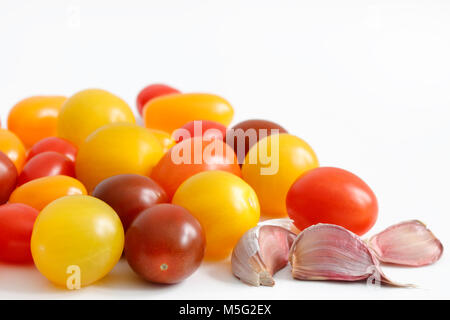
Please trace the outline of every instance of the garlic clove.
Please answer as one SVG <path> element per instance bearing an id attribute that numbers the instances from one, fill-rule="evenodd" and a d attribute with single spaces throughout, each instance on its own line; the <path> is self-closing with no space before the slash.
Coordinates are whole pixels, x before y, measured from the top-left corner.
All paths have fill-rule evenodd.
<path id="1" fill-rule="evenodd" d="M 275 219 L 262 222 L 255 227 L 247 231 L 241 238 L 233 250 L 231 261 L 233 274 L 242 281 L 251 285 L 256 286 L 262 285 L 269 286 L 274 286 L 273 275 L 278 271 L 287 265 L 290 247 L 295 239 L 295 233 L 291 232 L 292 222 L 290 219 Z"/>
<path id="2" fill-rule="evenodd" d="M 378 261 L 365 242 L 361 240 L 358 236 L 344 228 L 336 225 L 326 224 L 316 224 L 302 231 L 295 240 L 291 248 L 289 260 L 292 266 L 292 274 L 294 278 L 302 280 L 321 280 L 354 281 L 369 279 L 395 286 L 403 286 L 389 280 L 383 273 L 380 268 Z"/>
<path id="3" fill-rule="evenodd" d="M 443 252 L 443 245 L 423 223 L 417 220 L 410 220 L 394 225 L 371 237 L 368 242 L 369 245 L 379 260 L 386 263 L 409 266 L 423 266 L 431 264 L 437 261 L 441 256 Z"/>

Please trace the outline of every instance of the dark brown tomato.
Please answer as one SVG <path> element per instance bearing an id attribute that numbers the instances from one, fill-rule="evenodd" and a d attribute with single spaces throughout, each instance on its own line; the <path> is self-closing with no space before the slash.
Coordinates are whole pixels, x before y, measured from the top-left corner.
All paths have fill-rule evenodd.
<path id="1" fill-rule="evenodd" d="M 202 227 L 196 218 L 184 208 L 173 204 L 159 204 L 142 212 L 135 220 L 127 231 L 125 241 L 125 256 L 132 269 L 143 278 L 151 282 L 166 284 L 177 283 L 187 278 L 198 269 L 204 256 L 205 248 L 205 236 Z"/>
<path id="2" fill-rule="evenodd" d="M 0 152 L 0 204 L 3 204 L 7 202 L 11 193 L 15 189 L 17 177 L 17 170 L 13 162 L 2 152 Z"/>
<path id="3" fill-rule="evenodd" d="M 234 150 L 237 156 L 238 162 L 242 165 L 245 159 L 246 154 L 253 145 L 261 139 L 275 133 L 287 133 L 287 130 L 276 123 L 266 120 L 252 119 L 241 122 L 237 124 L 227 131 L 226 141 Z"/>
<path id="4" fill-rule="evenodd" d="M 136 174 L 120 174 L 106 179 L 99 183 L 95 188 L 92 194 L 95 197 L 105 202 L 113 208 L 119 216 L 123 225 L 125 231 L 130 225 L 140 212 L 159 203 L 164 203 L 169 201 L 166 192 L 154 181 L 148 177 Z"/>

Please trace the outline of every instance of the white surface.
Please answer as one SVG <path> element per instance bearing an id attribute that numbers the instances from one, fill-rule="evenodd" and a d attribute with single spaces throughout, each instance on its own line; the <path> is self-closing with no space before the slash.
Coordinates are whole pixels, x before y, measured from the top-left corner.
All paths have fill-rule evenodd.
<path id="1" fill-rule="evenodd" d="M 70 94 L 87 87 L 100 87 L 120 95 L 134 107 L 135 96 L 142 87 L 153 82 L 168 83 L 186 92 L 201 91 L 217 93 L 227 98 L 235 108 L 235 122 L 250 118 L 264 118 L 276 121 L 311 144 L 317 153 L 322 165 L 338 166 L 353 171 L 365 180 L 377 194 L 380 206 L 379 220 L 370 235 L 395 222 L 415 218 L 425 221 L 446 247 L 449 243 L 450 211 L 449 193 L 450 169 L 450 3 L 444 0 L 402 1 L 260 1 L 130 1 L 125 2 L 105 1 L 24 1 L 2 0 L 0 4 L 0 104 L 3 127 L 9 108 L 22 98 L 36 94 Z M 104 279 L 95 285 L 76 292 L 63 291 L 55 288 L 32 267 L 13 267 L 0 265 L 0 298 L 129 298 L 162 299 L 203 298 L 292 299 L 329 298 L 449 298 L 449 257 L 446 251 L 438 264 L 424 268 L 385 268 L 386 273 L 394 280 L 419 284 L 420 289 L 368 288 L 363 284 L 291 281 L 288 268 L 276 275 L 277 285 L 272 288 L 254 288 L 242 284 L 231 275 L 229 263 L 204 264 L 194 276 L 177 286 L 155 286 L 140 281 L 123 261 Z"/>

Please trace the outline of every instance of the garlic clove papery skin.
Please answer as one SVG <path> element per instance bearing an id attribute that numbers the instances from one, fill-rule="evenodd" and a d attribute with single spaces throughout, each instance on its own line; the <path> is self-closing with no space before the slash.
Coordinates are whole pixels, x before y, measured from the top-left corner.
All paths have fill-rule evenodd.
<path id="1" fill-rule="evenodd" d="M 381 270 L 377 259 L 365 242 L 361 240 L 358 236 L 346 229 L 340 226 L 328 224 L 316 224 L 302 231 L 297 237 L 291 247 L 289 259 L 292 269 L 292 274 L 294 278 L 301 280 L 323 280 L 346 281 L 356 281 L 370 278 L 389 285 L 398 286 L 404 286 L 391 281 L 385 276 Z"/>
<path id="2" fill-rule="evenodd" d="M 247 231 L 241 238 L 233 250 L 231 261 L 233 274 L 242 281 L 253 286 L 274 286 L 273 275 L 278 271 L 287 265 L 288 261 L 290 247 L 295 239 L 296 234 L 290 231 L 293 222 L 289 219 L 274 219 L 262 222 L 255 227 Z"/>
<path id="3" fill-rule="evenodd" d="M 417 220 L 410 220 L 394 225 L 371 237 L 368 242 L 370 247 L 381 262 L 392 264 L 417 267 L 431 264 L 439 260 L 443 252 L 443 245 L 423 223 Z"/>

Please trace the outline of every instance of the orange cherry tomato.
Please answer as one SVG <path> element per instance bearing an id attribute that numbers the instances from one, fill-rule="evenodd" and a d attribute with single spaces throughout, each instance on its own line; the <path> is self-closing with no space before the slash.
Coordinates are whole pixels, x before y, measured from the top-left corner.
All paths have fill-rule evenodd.
<path id="1" fill-rule="evenodd" d="M 60 109 L 67 98 L 63 96 L 34 96 L 23 100 L 16 104 L 11 110 L 8 116 L 8 129 L 15 133 L 21 140 L 27 148 L 31 147 L 33 144 L 42 139 L 51 136 L 55 136 L 57 133 L 57 121 Z"/>
<path id="2" fill-rule="evenodd" d="M 243 179 L 253 187 L 257 194 L 261 205 L 262 214 L 267 217 L 276 218 L 287 216 L 286 203 L 286 196 L 289 189 L 293 183 L 300 175 L 309 170 L 318 167 L 318 160 L 312 148 L 303 140 L 295 136 L 285 133 L 277 135 L 271 135 L 262 139 L 251 147 L 245 159 L 245 162 L 242 167 L 242 173 Z"/>
<path id="3" fill-rule="evenodd" d="M 227 128 L 220 123 L 214 121 L 206 120 L 195 120 L 185 124 L 180 128 L 174 131 L 173 135 L 176 142 L 178 143 L 185 139 L 196 137 L 200 136 L 207 140 L 215 139 L 226 140 Z"/>
<path id="4" fill-rule="evenodd" d="M 81 182 L 71 177 L 59 175 L 58 176 L 54 176 L 39 178 L 26 183 L 15 189 L 11 195 L 9 201 L 11 203 L 21 203 L 26 204 L 40 211 L 48 204 L 53 201 L 64 196 L 73 195 L 86 195 L 87 191 Z"/>
<path id="5" fill-rule="evenodd" d="M 147 102 L 155 98 L 165 95 L 169 94 L 180 93 L 180 91 L 167 85 L 163 84 L 151 84 L 141 90 L 137 97 L 136 102 L 137 107 L 139 114 L 143 115 L 143 108 Z"/>
<path id="6" fill-rule="evenodd" d="M 196 120 L 210 120 L 218 122 L 228 127 L 233 117 L 233 109 L 229 102 L 217 95 L 209 94 L 189 93 L 187 94 L 172 94 L 156 98 L 149 101 L 144 107 L 144 118 L 145 126 L 149 128 L 162 130 L 172 134 L 174 130 L 178 129 L 188 122 Z"/>
<path id="7" fill-rule="evenodd" d="M 220 170 L 230 172 L 237 176 L 241 175 L 239 166 L 234 151 L 226 144 L 221 140 L 214 139 L 211 141 L 207 141 L 199 137 L 184 140 L 173 147 L 165 154 L 153 169 L 151 174 L 151 178 L 161 185 L 168 195 L 171 198 L 181 183 L 195 174 L 204 171 Z"/>
<path id="8" fill-rule="evenodd" d="M 17 169 L 18 173 L 20 173 L 24 164 L 26 155 L 26 151 L 24 146 L 21 140 L 12 132 L 8 130 L 0 128 L 0 150 L 7 155 L 9 159 L 13 162 Z"/>

